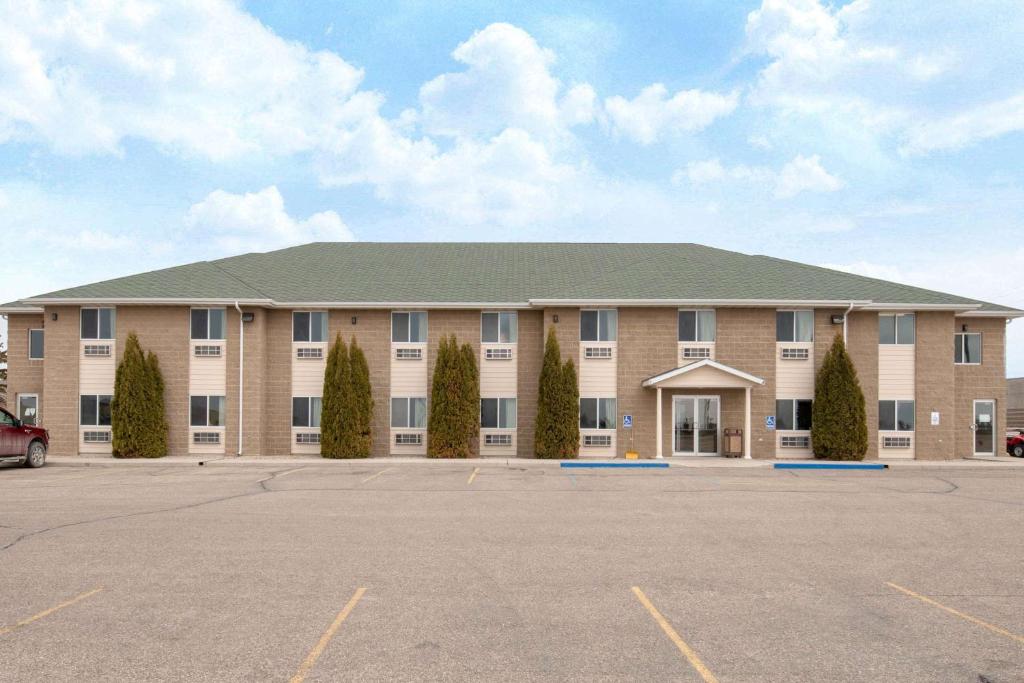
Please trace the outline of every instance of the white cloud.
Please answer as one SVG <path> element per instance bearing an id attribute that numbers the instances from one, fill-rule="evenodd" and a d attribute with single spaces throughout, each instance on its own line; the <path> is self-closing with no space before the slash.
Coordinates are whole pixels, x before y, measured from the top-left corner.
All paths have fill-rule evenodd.
<path id="1" fill-rule="evenodd" d="M 632 101 L 616 95 L 605 100 L 605 109 L 615 131 L 620 134 L 644 145 L 652 144 L 664 135 L 698 131 L 707 127 L 717 118 L 730 114 L 737 107 L 738 93 L 723 94 L 692 89 L 679 91 L 669 99 L 666 87 L 659 82 L 644 88 Z"/>
<path id="2" fill-rule="evenodd" d="M 823 169 L 818 154 L 807 157 L 797 155 L 777 172 L 765 166 L 738 165 L 730 167 L 724 167 L 718 159 L 690 162 L 684 171 L 676 171 L 671 178 L 676 185 L 686 180 L 695 185 L 703 185 L 724 181 L 756 182 L 760 185 L 772 187 L 774 196 L 778 199 L 789 199 L 803 192 L 833 192 L 843 188 L 843 181 Z"/>
<path id="3" fill-rule="evenodd" d="M 926 120 L 912 125 L 907 132 L 906 141 L 900 148 L 903 154 L 924 154 L 932 151 L 961 149 L 977 142 L 1001 136 L 1007 133 L 1024 130 L 1024 93 L 968 109 L 953 115 Z"/>
<path id="4" fill-rule="evenodd" d="M 286 212 L 283 198 L 275 185 L 253 193 L 235 194 L 220 190 L 213 191 L 203 200 L 190 207 L 183 221 L 195 237 L 211 238 L 222 251 L 229 253 L 270 250 L 313 241 L 351 241 L 355 238 L 337 213 L 333 211 L 319 212 L 304 220 L 295 219 Z"/>

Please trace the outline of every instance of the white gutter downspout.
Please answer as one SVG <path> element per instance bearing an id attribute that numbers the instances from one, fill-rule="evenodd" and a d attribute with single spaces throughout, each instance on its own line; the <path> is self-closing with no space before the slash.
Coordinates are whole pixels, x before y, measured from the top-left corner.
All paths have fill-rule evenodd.
<path id="1" fill-rule="evenodd" d="M 843 340 L 845 346 L 847 343 L 847 324 L 848 316 L 854 307 L 854 303 L 852 301 L 844 314 L 843 321 Z"/>
<path id="2" fill-rule="evenodd" d="M 238 420 L 238 442 L 237 455 L 242 456 L 243 430 L 243 413 L 244 401 L 243 397 L 244 377 L 243 371 L 244 367 L 244 327 L 243 314 L 238 301 L 233 304 L 239 315 L 239 359 Z"/>

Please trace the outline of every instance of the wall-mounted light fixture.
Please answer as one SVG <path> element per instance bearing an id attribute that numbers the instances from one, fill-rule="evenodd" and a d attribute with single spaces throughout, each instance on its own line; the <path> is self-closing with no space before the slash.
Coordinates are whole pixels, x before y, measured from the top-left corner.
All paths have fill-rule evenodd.
<path id="1" fill-rule="evenodd" d="M 53 321 L 57 321 L 58 319 L 58 314 L 55 312 L 51 314 L 51 320 Z"/>
<path id="2" fill-rule="evenodd" d="M 968 328 L 967 324 L 962 324 L 962 326 L 961 328 L 962 332 L 967 332 Z"/>
<path id="3" fill-rule="evenodd" d="M 244 312 L 242 315 L 242 321 L 246 323 L 251 323 L 254 319 L 254 313 L 250 312 Z"/>
<path id="4" fill-rule="evenodd" d="M 556 324 L 559 322 L 559 318 L 558 314 L 554 314 L 552 319 L 554 324 L 555 322 Z"/>
<path id="5" fill-rule="evenodd" d="M 844 315 L 840 314 L 832 314 L 831 317 L 831 323 L 834 325 L 838 325 L 843 324 L 844 320 Z"/>
<path id="6" fill-rule="evenodd" d="M 351 323 L 352 325 L 356 325 L 357 323 L 357 316 L 352 316 L 351 319 Z"/>

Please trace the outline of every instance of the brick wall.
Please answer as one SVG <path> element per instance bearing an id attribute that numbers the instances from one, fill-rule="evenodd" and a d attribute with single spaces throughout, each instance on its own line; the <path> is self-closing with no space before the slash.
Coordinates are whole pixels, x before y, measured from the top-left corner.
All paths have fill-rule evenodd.
<path id="1" fill-rule="evenodd" d="M 775 413 L 775 360 L 776 338 L 774 309 L 748 308 L 718 308 L 716 314 L 716 360 L 765 380 L 765 385 L 753 387 L 751 399 L 752 423 L 751 444 L 752 458 L 773 458 L 775 454 L 775 432 L 765 428 L 765 417 Z"/>
<path id="2" fill-rule="evenodd" d="M 925 460 L 951 459 L 957 457 L 955 440 L 956 416 L 954 392 L 949 390 L 954 384 L 953 344 L 954 315 L 948 312 L 917 312 L 916 317 L 915 360 L 915 458 Z M 937 427 L 931 424 L 932 411 L 939 413 L 940 423 Z"/>
<path id="3" fill-rule="evenodd" d="M 617 428 L 617 452 L 620 457 L 628 450 L 632 431 L 633 447 L 643 457 L 654 457 L 657 448 L 656 417 L 656 391 L 640 386 L 644 379 L 678 366 L 677 357 L 677 308 L 619 308 L 618 315 L 617 408 L 619 415 L 631 414 L 634 421 L 632 430 L 623 429 L 619 417 Z M 663 394 L 663 412 L 668 403 L 669 416 L 663 427 L 671 422 L 671 400 L 666 390 Z M 665 454 L 671 454 L 671 441 L 666 439 L 663 444 Z"/>
<path id="4" fill-rule="evenodd" d="M 1001 318 L 954 318 L 952 327 L 947 336 L 946 352 L 952 357 L 953 351 L 953 336 L 965 324 L 968 332 L 980 332 L 982 336 L 982 363 L 978 365 L 954 365 L 955 393 L 955 420 L 954 431 L 956 443 L 954 458 L 972 455 L 974 451 L 974 434 L 970 427 L 974 420 L 973 400 L 978 399 L 991 399 L 996 401 L 995 428 L 995 455 L 1005 454 L 1005 442 L 1007 391 L 1005 364 L 1005 320 Z"/>
<path id="5" fill-rule="evenodd" d="M 517 405 L 517 456 L 522 457 L 535 457 L 535 434 L 539 380 L 543 357 L 544 335 L 544 312 L 523 310 L 518 312 Z"/>
<path id="6" fill-rule="evenodd" d="M 348 344 L 354 336 L 367 358 L 374 405 L 372 426 L 373 442 L 371 451 L 374 456 L 387 456 L 390 451 L 390 310 L 332 310 L 329 316 L 329 340 L 332 344 L 336 335 L 340 333 Z M 433 311 L 428 316 L 428 333 L 433 321 Z M 352 325 L 352 317 L 356 317 L 356 324 Z"/>
<path id="7" fill-rule="evenodd" d="M 56 455 L 78 455 L 79 397 L 79 363 L 80 343 L 79 306 L 47 306 L 45 310 L 46 325 L 43 378 L 45 389 L 42 411 L 50 437 L 49 452 Z M 52 320 L 55 314 L 58 320 Z"/>
<path id="8" fill-rule="evenodd" d="M 39 414 L 36 423 L 45 425 L 45 414 L 43 414 L 44 360 L 29 360 L 29 329 L 45 329 L 43 316 L 35 314 L 11 314 L 8 318 L 8 373 L 7 406 L 10 411 L 18 415 L 18 394 L 37 394 Z M 44 347 L 44 357 L 46 352 Z"/>
<path id="9" fill-rule="evenodd" d="M 867 459 L 876 459 L 878 455 L 878 390 L 879 386 L 878 371 L 878 353 L 879 323 L 877 313 L 868 311 L 854 312 L 849 315 L 847 326 L 847 350 L 854 364 L 865 399 L 868 435 L 868 444 Z"/>
<path id="10" fill-rule="evenodd" d="M 292 310 L 267 309 L 263 321 L 264 350 L 262 360 L 263 366 L 262 425 L 260 436 L 260 453 L 266 455 L 287 455 L 291 453 L 292 443 L 291 430 Z"/>
<path id="11" fill-rule="evenodd" d="M 544 340 L 546 341 L 549 328 L 553 326 L 555 329 L 563 362 L 571 357 L 579 373 L 579 362 L 580 314 L 578 308 L 549 308 L 544 310 L 543 315 L 544 326 L 543 331 Z M 553 318 L 557 315 L 559 319 L 558 323 L 553 322 Z"/>

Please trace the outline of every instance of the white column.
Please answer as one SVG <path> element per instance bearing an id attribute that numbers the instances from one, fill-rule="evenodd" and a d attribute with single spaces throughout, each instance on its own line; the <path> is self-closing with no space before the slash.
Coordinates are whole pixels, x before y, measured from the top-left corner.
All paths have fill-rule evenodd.
<path id="1" fill-rule="evenodd" d="M 745 406 L 744 439 L 744 459 L 751 459 L 751 387 L 747 386 L 745 389 Z"/>
<path id="2" fill-rule="evenodd" d="M 663 447 L 662 440 L 663 436 L 662 431 L 662 390 L 659 385 L 656 389 L 656 458 L 661 459 L 663 458 Z"/>

